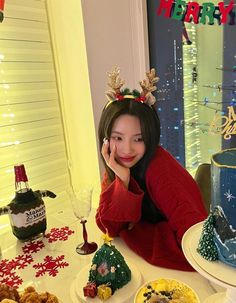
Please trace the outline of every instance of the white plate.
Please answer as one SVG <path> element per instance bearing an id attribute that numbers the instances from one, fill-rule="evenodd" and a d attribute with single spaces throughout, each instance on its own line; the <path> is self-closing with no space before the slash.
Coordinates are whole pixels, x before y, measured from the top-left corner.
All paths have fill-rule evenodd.
<path id="1" fill-rule="evenodd" d="M 185 234 L 183 238 L 183 249 L 186 254 L 186 258 L 191 262 L 191 257 L 195 263 L 204 271 L 213 277 L 231 286 L 236 286 L 236 272 L 235 268 L 229 266 L 219 261 L 209 261 L 203 258 L 197 251 L 197 249 L 202 230 L 203 226 L 203 222 L 200 222 L 189 229 Z M 191 255 L 189 259 L 188 255 L 188 251 L 187 246 Z M 193 267 L 197 267 L 193 264 L 192 265 Z"/>
<path id="2" fill-rule="evenodd" d="M 181 281 L 174 279 L 162 278 L 158 278 L 158 279 L 147 282 L 140 287 L 137 292 L 135 296 L 134 303 L 136 303 L 136 302 L 137 299 L 140 292 L 143 292 L 143 288 L 150 284 L 154 282 L 158 282 L 157 283 L 160 281 L 161 283 L 164 279 L 168 284 L 170 281 L 171 285 L 173 282 L 179 286 L 179 285 L 187 287 L 188 289 L 192 291 L 193 294 L 195 294 L 197 302 L 196 300 L 196 302 L 200 303 L 199 297 L 198 296 L 194 290 L 189 286 Z M 143 302 L 143 300 L 141 297 L 137 302 Z M 166 285 L 170 286 L 167 284 L 166 284 Z"/>
<path id="3" fill-rule="evenodd" d="M 131 281 L 123 287 L 122 288 L 115 291 L 115 293 L 105 302 L 120 303 L 128 303 L 132 302 L 135 294 L 137 290 L 140 286 L 142 282 L 142 277 L 140 272 L 137 267 L 133 264 L 129 262 L 127 262 L 128 265 L 131 271 Z M 87 265 L 79 272 L 74 281 L 74 285 L 72 285 L 71 290 L 72 296 L 71 296 L 74 303 L 76 303 L 76 297 L 78 298 L 77 302 L 86 303 L 101 303 L 101 301 L 98 297 L 92 298 L 84 297 L 83 291 L 83 287 L 87 284 L 89 272 L 91 265 Z M 75 294 L 73 292 L 74 290 Z"/>

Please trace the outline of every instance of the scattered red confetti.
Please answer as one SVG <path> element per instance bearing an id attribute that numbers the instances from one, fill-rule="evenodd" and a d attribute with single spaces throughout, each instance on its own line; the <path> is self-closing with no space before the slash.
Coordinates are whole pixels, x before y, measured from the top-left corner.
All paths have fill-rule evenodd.
<path id="1" fill-rule="evenodd" d="M 30 253 L 35 253 L 39 251 L 44 247 L 45 247 L 44 243 L 40 240 L 37 241 L 27 242 L 26 245 L 23 246 L 22 249 L 25 254 Z"/>
<path id="2" fill-rule="evenodd" d="M 67 262 L 63 261 L 65 256 L 64 255 L 60 255 L 62 256 L 58 256 L 54 260 L 52 256 L 47 256 L 44 258 L 44 262 L 33 265 L 33 268 L 38 269 L 35 276 L 37 277 L 42 276 L 47 273 L 51 276 L 55 277 L 58 273 L 58 269 L 61 268 L 63 268 L 70 265 Z"/>
<path id="3" fill-rule="evenodd" d="M 60 228 L 52 228 L 49 233 L 44 236 L 48 239 L 49 244 L 50 243 L 54 242 L 58 240 L 60 241 L 64 241 L 68 240 L 68 236 L 74 233 L 74 231 L 69 229 L 69 227 L 67 226 Z"/>

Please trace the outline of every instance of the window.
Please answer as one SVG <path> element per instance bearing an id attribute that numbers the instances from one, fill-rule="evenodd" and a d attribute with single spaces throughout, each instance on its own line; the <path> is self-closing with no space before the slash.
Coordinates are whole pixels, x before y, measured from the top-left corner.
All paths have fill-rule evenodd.
<path id="1" fill-rule="evenodd" d="M 46 9 L 44 0 L 7 0 L 5 4 L 4 20 L 0 25 L 0 207 L 9 203 L 14 195 L 14 164 L 22 162 L 25 166 L 30 186 L 33 190 L 42 189 L 48 189 L 58 194 L 64 190 L 69 182 L 69 177 L 67 167 L 67 160 L 59 101 L 49 31 Z M 53 203 L 47 203 L 47 211 L 52 211 Z M 4 222 L 9 223 L 9 221 L 1 217 L 0 226 Z"/>

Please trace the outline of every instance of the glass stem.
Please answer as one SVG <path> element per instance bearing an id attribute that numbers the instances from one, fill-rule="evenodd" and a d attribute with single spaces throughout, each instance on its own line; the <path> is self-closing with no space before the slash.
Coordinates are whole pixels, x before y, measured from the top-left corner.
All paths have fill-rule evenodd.
<path id="1" fill-rule="evenodd" d="M 87 230 L 86 229 L 86 225 L 85 225 L 87 221 L 88 220 L 81 220 L 81 223 L 83 227 L 83 238 L 85 243 L 87 243 L 88 239 Z"/>

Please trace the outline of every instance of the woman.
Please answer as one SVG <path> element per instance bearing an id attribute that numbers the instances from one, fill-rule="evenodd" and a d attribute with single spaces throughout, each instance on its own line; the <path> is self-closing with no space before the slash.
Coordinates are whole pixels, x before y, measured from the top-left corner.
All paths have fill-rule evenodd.
<path id="1" fill-rule="evenodd" d="M 106 229 L 111 237 L 120 236 L 132 250 L 152 264 L 168 268 L 189 271 L 193 270 L 184 257 L 181 247 L 182 236 L 189 227 L 205 219 L 207 215 L 198 186 L 190 175 L 165 149 L 159 146 L 160 130 L 160 124 L 158 116 L 153 105 L 155 100 L 152 93 L 155 88 L 154 84 L 159 79 L 155 77 L 155 71 L 151 70 L 147 75 L 148 79 L 140 83 L 143 90 L 140 94 L 136 91 L 121 90 L 123 82 L 119 77 L 119 71 L 115 70 L 110 76 L 111 80 L 109 84 L 114 89 L 108 93 L 110 100 L 103 110 L 99 125 L 99 138 L 102 156 L 105 166 L 105 171 L 99 205 L 96 216 L 97 225 L 104 233 Z"/>

